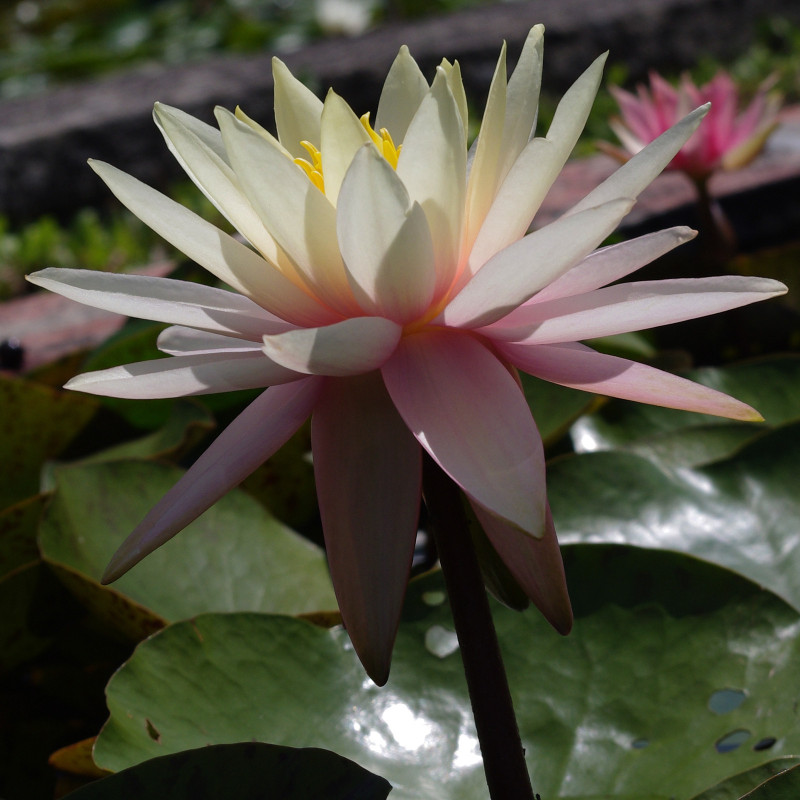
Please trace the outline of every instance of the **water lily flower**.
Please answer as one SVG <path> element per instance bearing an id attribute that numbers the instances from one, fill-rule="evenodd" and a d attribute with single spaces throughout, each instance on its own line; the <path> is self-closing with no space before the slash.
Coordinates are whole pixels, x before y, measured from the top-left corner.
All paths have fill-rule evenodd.
<path id="1" fill-rule="evenodd" d="M 761 86 L 747 108 L 740 112 L 740 99 L 737 85 L 728 73 L 721 69 L 707 84 L 698 88 L 688 75 L 684 75 L 677 90 L 656 72 L 650 72 L 650 89 L 639 84 L 635 95 L 616 86 L 610 89 L 620 108 L 622 117 L 611 121 L 611 127 L 626 150 L 620 151 L 605 144 L 603 149 L 625 160 L 651 142 L 693 109 L 705 103 L 711 103 L 711 109 L 699 129 L 680 150 L 667 168 L 682 171 L 695 180 L 705 179 L 715 171 L 738 169 L 746 165 L 761 152 L 769 136 L 777 125 L 778 97 L 768 94 L 769 80 Z"/>
<path id="2" fill-rule="evenodd" d="M 163 104 L 155 107 L 155 120 L 181 166 L 249 244 L 233 238 L 134 178 L 104 163 L 91 164 L 115 195 L 150 227 L 230 287 L 214 288 L 161 278 L 48 268 L 29 277 L 34 283 L 86 304 L 172 325 L 158 339 L 165 358 L 83 374 L 69 381 L 67 388 L 115 397 L 164 398 L 269 386 L 236 418 L 122 544 L 104 576 L 110 582 L 168 540 L 271 456 L 310 415 L 314 472 L 331 573 L 345 625 L 368 674 L 379 684 L 386 680 L 417 533 L 423 450 L 462 488 L 495 549 L 521 587 L 556 628 L 565 633 L 573 621 L 558 546 L 547 504 L 543 444 L 517 378 L 517 369 L 566 386 L 618 397 L 745 420 L 759 419 L 757 412 L 727 395 L 638 363 L 596 352 L 579 341 L 711 314 L 781 294 L 786 288 L 775 281 L 749 277 L 616 283 L 621 278 L 692 237 L 692 231 L 679 227 L 601 248 L 639 194 L 679 151 L 707 111 L 700 107 L 663 134 L 552 224 L 525 233 L 579 137 L 601 79 L 603 57 L 594 62 L 562 98 L 547 134 L 535 136 L 542 56 L 542 26 L 531 29 L 515 71 L 507 80 L 505 46 L 497 63 L 478 139 L 467 153 L 467 106 L 458 63 L 441 62 L 430 85 L 403 46 L 383 86 L 374 126 L 331 90 L 322 102 L 274 60 L 276 138 L 243 113 L 217 109 L 219 130 Z"/>

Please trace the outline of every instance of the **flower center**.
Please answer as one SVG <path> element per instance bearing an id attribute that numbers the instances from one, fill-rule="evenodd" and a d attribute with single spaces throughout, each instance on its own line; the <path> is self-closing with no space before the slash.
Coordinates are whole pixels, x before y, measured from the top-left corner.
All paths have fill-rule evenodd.
<path id="1" fill-rule="evenodd" d="M 396 169 L 402 145 L 395 145 L 389 131 L 382 127 L 378 133 L 373 129 L 369 121 L 369 111 L 360 118 L 361 123 L 380 153 L 392 167 Z M 321 151 L 309 141 L 303 140 L 300 144 L 309 154 L 310 160 L 300 157 L 293 159 L 294 163 L 301 167 L 309 179 L 324 194 L 324 180 Z"/>

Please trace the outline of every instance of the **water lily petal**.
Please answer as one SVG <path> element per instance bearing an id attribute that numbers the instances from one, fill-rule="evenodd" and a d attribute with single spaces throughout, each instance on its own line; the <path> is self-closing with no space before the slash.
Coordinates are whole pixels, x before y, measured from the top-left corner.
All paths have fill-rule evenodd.
<path id="1" fill-rule="evenodd" d="M 26 277 L 30 282 L 75 301 L 116 313 L 148 320 L 184 325 L 208 331 L 228 334 L 259 342 L 264 334 L 281 332 L 294 327 L 271 314 L 246 297 L 232 292 L 185 281 L 149 276 L 107 273 L 97 271 L 61 268 L 47 268 Z"/>
<path id="2" fill-rule="evenodd" d="M 616 281 L 650 263 L 680 245 L 694 238 L 698 232 L 684 226 L 676 226 L 602 248 L 590 254 L 574 267 L 541 290 L 528 302 L 532 304 L 589 292 Z M 508 321 L 513 326 L 514 312 L 502 322 Z"/>
<path id="3" fill-rule="evenodd" d="M 272 265 L 245 245 L 237 241 L 197 215 L 131 176 L 103 162 L 89 161 L 90 165 L 125 206 L 163 238 L 205 269 L 276 316 L 296 324 L 324 324 L 337 317 L 333 313 L 288 279 Z"/>
<path id="4" fill-rule="evenodd" d="M 457 327 L 476 327 L 496 322 L 531 298 L 535 293 L 579 262 L 616 228 L 619 222 L 631 208 L 633 202 L 628 200 L 616 200 L 577 215 L 565 216 L 510 245 L 493 257 L 483 267 L 448 305 L 440 316 L 445 323 Z"/>
<path id="5" fill-rule="evenodd" d="M 544 531 L 545 499 L 544 456 L 540 437 L 521 389 L 506 367 L 474 335 L 443 329 L 428 329 L 402 339 L 395 353 L 382 369 L 388 391 L 408 427 L 443 470 L 482 506 L 528 534 L 541 538 Z"/>
<path id="6" fill-rule="evenodd" d="M 549 505 L 546 509 L 544 533 L 541 539 L 536 539 L 523 533 L 487 512 L 476 501 L 470 500 L 473 509 L 493 546 L 518 584 L 550 623 L 560 633 L 566 635 L 572 628 L 573 616 L 562 558 Z"/>
<path id="7" fill-rule="evenodd" d="M 176 325 L 171 326 L 160 333 L 157 340 L 157 346 L 160 351 L 170 355 L 198 355 L 206 353 L 225 352 L 231 353 L 242 352 L 256 353 L 262 351 L 262 343 L 226 336 Z"/>
<path id="8" fill-rule="evenodd" d="M 466 156 L 461 117 L 444 73 L 440 68 L 429 92 L 421 104 L 408 130 L 398 162 L 397 173 L 408 190 L 410 197 L 421 205 L 427 218 L 435 249 L 437 280 L 437 295 L 449 287 L 457 264 L 465 202 L 466 180 Z"/>
<path id="9" fill-rule="evenodd" d="M 505 176 L 532 136 L 537 119 L 543 60 L 543 43 L 544 25 L 538 24 L 529 31 L 516 66 L 508 82 L 500 173 L 501 180 Z"/>
<path id="10" fill-rule="evenodd" d="M 136 399 L 171 398 L 257 388 L 294 381 L 299 378 L 298 374 L 270 360 L 261 351 L 240 353 L 216 352 L 208 354 L 178 356 L 134 363 L 78 375 L 67 382 L 65 388 L 103 396 Z"/>
<path id="11" fill-rule="evenodd" d="M 745 421 L 762 421 L 761 415 L 751 407 L 718 391 L 646 365 L 618 357 L 600 353 L 578 343 L 570 343 L 532 346 L 509 343 L 498 344 L 499 351 L 521 370 L 551 382 L 589 392 L 671 408 L 703 413 Z"/>
<path id="12" fill-rule="evenodd" d="M 787 290 L 784 285 L 771 279 L 740 276 L 726 276 L 711 278 L 634 282 L 605 287 L 586 294 L 526 305 L 514 314 L 515 327 L 505 320 L 490 333 L 499 338 L 531 344 L 543 344 L 577 341 L 656 327 L 714 314 L 784 294 Z"/>
<path id="13" fill-rule="evenodd" d="M 103 583 L 109 583 L 117 579 L 147 555 L 166 542 L 211 506 L 226 493 L 240 483 L 284 444 L 308 417 L 319 394 L 321 380 L 312 378 L 268 389 L 247 407 L 215 440 L 186 473 L 148 513 L 115 553 L 102 578 Z"/>
<path id="14" fill-rule="evenodd" d="M 279 58 L 273 58 L 272 65 L 274 88 L 274 103 L 275 119 L 279 140 L 282 146 L 291 153 L 293 157 L 305 157 L 307 153 L 300 143 L 304 140 L 311 142 L 318 150 L 321 145 L 320 123 L 323 105 L 322 101 L 300 81 L 292 75 L 287 66 Z"/>
<path id="15" fill-rule="evenodd" d="M 520 153 L 500 186 L 471 249 L 465 272 L 465 279 L 474 274 L 494 255 L 507 246 L 523 237 L 540 206 L 577 142 L 585 124 L 600 83 L 606 55 L 598 58 L 576 81 L 561 99 L 546 137 L 531 140 Z"/>
<path id="16" fill-rule="evenodd" d="M 370 678 L 380 686 L 386 682 L 414 550 L 421 494 L 421 449 L 392 404 L 378 372 L 356 378 L 327 380 L 312 417 L 312 441 L 315 477 L 329 566 L 343 620 L 355 649 Z"/>
<path id="17" fill-rule="evenodd" d="M 156 102 L 154 109 L 154 118 L 166 141 L 169 148 L 184 170 L 203 193 L 229 222 L 271 263 L 283 269 L 288 260 L 267 230 L 244 194 L 239 181 L 229 163 L 220 132 L 179 110 Z"/>
<path id="18" fill-rule="evenodd" d="M 403 44 L 389 71 L 381 92 L 375 124 L 375 130 L 386 128 L 397 145 L 402 143 L 412 119 L 429 89 L 428 84 L 407 46 Z"/>
<path id="19" fill-rule="evenodd" d="M 284 333 L 264 337 L 263 350 L 271 360 L 299 373 L 333 376 L 357 375 L 379 368 L 393 352 L 402 333 L 402 327 L 387 319 L 379 317 L 355 317 L 332 325 L 313 329 L 298 329 Z"/>
<path id="20" fill-rule="evenodd" d="M 307 284 L 321 301 L 345 315 L 359 312 L 349 287 L 336 240 L 336 210 L 323 193 L 318 190 L 299 167 L 257 133 L 223 109 L 217 109 L 217 117 L 230 158 L 247 196 L 267 228 L 284 251 L 289 255 Z"/>
<path id="21" fill-rule="evenodd" d="M 333 205 L 337 205 L 337 200 L 343 179 L 356 153 L 364 145 L 372 142 L 364 126 L 346 102 L 331 89 L 325 99 L 321 120 L 321 152 L 324 180 L 325 195 Z"/>
<path id="22" fill-rule="evenodd" d="M 337 218 L 337 227 L 340 247 L 355 296 L 364 310 L 402 322 L 408 322 L 422 315 L 432 300 L 435 284 L 434 247 L 424 212 L 418 203 L 412 203 L 404 185 L 387 161 L 371 145 L 361 148 L 354 159 L 341 188 Z"/>
<path id="23" fill-rule="evenodd" d="M 620 197 L 636 198 L 667 165 L 696 130 L 709 108 L 707 104 L 697 108 L 672 127 L 633 156 L 609 177 L 587 195 L 566 213 L 573 214 L 612 199 Z"/>

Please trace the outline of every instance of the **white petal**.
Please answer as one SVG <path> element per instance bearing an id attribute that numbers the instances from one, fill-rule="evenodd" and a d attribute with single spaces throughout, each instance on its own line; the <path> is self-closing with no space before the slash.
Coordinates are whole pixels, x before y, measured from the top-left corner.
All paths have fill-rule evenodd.
<path id="1" fill-rule="evenodd" d="M 784 294 L 787 290 L 784 285 L 771 279 L 739 276 L 726 276 L 717 278 L 685 279 L 625 283 L 607 287 L 582 295 L 527 305 L 524 310 L 526 325 L 512 329 L 504 323 L 496 329 L 498 338 L 532 344 L 571 342 L 650 328 L 714 314 Z M 523 315 L 521 309 L 515 322 L 520 322 Z"/>
<path id="2" fill-rule="evenodd" d="M 356 153 L 363 145 L 371 142 L 368 133 L 348 104 L 338 95 L 331 90 L 326 97 L 321 120 L 321 151 L 325 194 L 331 203 L 336 205 L 342 181 Z"/>
<path id="3" fill-rule="evenodd" d="M 243 193 L 238 178 L 229 163 L 219 131 L 174 108 L 157 103 L 154 108 L 154 117 L 172 153 L 189 176 L 220 212 L 264 257 L 276 265 L 282 266 L 286 259 Z"/>
<path id="4" fill-rule="evenodd" d="M 228 112 L 217 108 L 217 116 L 227 149 L 243 188 L 267 228 L 281 247 L 291 258 L 303 278 L 323 302 L 346 316 L 359 312 L 350 290 L 337 244 L 335 208 L 311 182 L 301 169 L 267 141 Z"/>
<path id="5" fill-rule="evenodd" d="M 696 109 L 644 148 L 618 169 L 613 174 L 575 205 L 568 213 L 572 214 L 606 201 L 622 196 L 635 198 L 668 164 L 694 132 L 709 109 L 709 103 Z"/>
<path id="6" fill-rule="evenodd" d="M 291 370 L 302 373 L 335 376 L 357 375 L 379 368 L 393 352 L 401 336 L 402 328 L 392 321 L 379 317 L 356 317 L 325 327 L 313 329 L 298 329 L 287 333 L 264 337 L 264 351 L 269 358 Z"/>
<path id="7" fill-rule="evenodd" d="M 291 328 L 289 324 L 268 313 L 251 300 L 235 293 L 184 281 L 148 276 L 107 273 L 89 270 L 49 268 L 27 276 L 30 282 L 81 303 L 128 316 L 155 321 L 183 325 L 258 341 L 267 333 L 275 333 Z"/>
<path id="8" fill-rule="evenodd" d="M 435 278 L 433 244 L 425 215 L 418 203 L 411 203 L 407 190 L 387 161 L 370 145 L 362 148 L 356 156 L 342 186 L 337 217 L 337 225 L 340 247 L 355 295 L 366 312 L 382 315 L 400 322 L 408 322 L 422 315 L 433 297 Z"/>
<path id="9" fill-rule="evenodd" d="M 274 104 L 276 125 L 280 142 L 294 157 L 305 157 L 307 153 L 300 143 L 304 140 L 311 142 L 318 150 L 321 144 L 320 129 L 320 120 L 323 106 L 322 101 L 301 82 L 293 76 L 286 65 L 277 58 L 273 58 L 272 67 L 274 86 Z"/>
<path id="10" fill-rule="evenodd" d="M 387 128 L 397 146 L 403 142 L 410 122 L 428 91 L 429 86 L 418 66 L 410 54 L 407 46 L 403 44 L 389 71 L 382 90 L 375 122 L 375 129 Z"/>
<path id="11" fill-rule="evenodd" d="M 424 210 L 434 243 L 437 275 L 437 295 L 448 288 L 456 269 L 465 203 L 466 163 L 466 151 L 460 114 L 443 72 L 439 70 L 430 91 L 420 106 L 410 126 L 398 161 L 397 172 L 408 190 L 412 200 L 418 202 Z"/>
<path id="12" fill-rule="evenodd" d="M 538 138 L 530 141 L 517 158 L 500 187 L 469 255 L 465 279 L 479 270 L 486 261 L 505 247 L 523 237 L 540 206 L 570 155 L 582 131 L 593 103 L 602 74 L 605 56 L 601 56 L 584 72 L 565 94 L 559 104 L 545 139 Z"/>
<path id="13" fill-rule="evenodd" d="M 491 259 L 447 306 L 441 316 L 445 323 L 457 327 L 476 327 L 496 322 L 526 301 L 542 288 L 574 265 L 590 252 L 615 229 L 620 220 L 630 209 L 632 201 L 619 200 L 571 217 L 563 217 L 506 248 Z"/>
<path id="14" fill-rule="evenodd" d="M 179 356 L 134 363 L 79 375 L 67 382 L 65 388 L 98 395 L 134 399 L 145 399 L 179 397 L 257 388 L 293 381 L 301 376 L 273 362 L 260 351 L 256 353 L 219 353 Z"/>
<path id="15" fill-rule="evenodd" d="M 648 264 L 680 245 L 694 238 L 698 232 L 684 226 L 679 226 L 648 234 L 599 249 L 590 254 L 577 265 L 536 294 L 529 302 L 534 303 L 580 294 L 595 290 L 620 279 Z"/>
<path id="16" fill-rule="evenodd" d="M 157 346 L 160 351 L 170 355 L 195 355 L 224 352 L 245 352 L 254 353 L 263 349 L 261 341 L 255 342 L 207 332 L 176 325 L 166 329 L 159 334 L 157 341 Z"/>
<path id="17" fill-rule="evenodd" d="M 250 249 L 187 209 L 129 175 L 103 162 L 89 161 L 92 167 L 121 202 L 147 225 L 187 256 L 233 288 L 249 297 L 276 316 L 297 324 L 324 324 L 336 317 L 283 275 L 272 265 Z"/>

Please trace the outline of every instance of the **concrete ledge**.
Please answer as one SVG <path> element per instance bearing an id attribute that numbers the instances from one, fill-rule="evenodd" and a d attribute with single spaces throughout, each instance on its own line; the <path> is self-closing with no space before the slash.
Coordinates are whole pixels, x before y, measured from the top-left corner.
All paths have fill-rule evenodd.
<path id="1" fill-rule="evenodd" d="M 700 54 L 728 58 L 749 45 L 758 20 L 777 14 L 800 23 L 800 3 L 793 0 L 536 0 L 532 2 L 501 3 L 439 18 L 386 26 L 356 38 L 321 41 L 296 52 L 280 54 L 294 71 L 321 88 L 333 86 L 357 108 L 374 109 L 385 73 L 400 45 L 407 42 L 428 74 L 443 56 L 460 59 L 468 87 L 477 97 L 486 91 L 501 40 L 507 39 L 513 61 L 530 26 L 540 21 L 547 25 L 545 83 L 550 90 L 561 91 L 600 53 L 610 48 L 614 59 L 627 62 L 633 76 L 641 76 L 647 68 L 681 68 L 693 64 Z M 68 214 L 80 206 L 107 203 L 110 195 L 84 162 L 90 157 L 106 160 L 158 187 L 180 174 L 150 119 L 153 102 L 159 99 L 210 121 L 214 104 L 232 107 L 240 103 L 253 117 L 268 123 L 272 117 L 271 52 L 256 56 L 215 58 L 201 63 L 168 68 L 152 67 L 0 104 L 0 211 L 19 221 L 46 212 Z"/>

